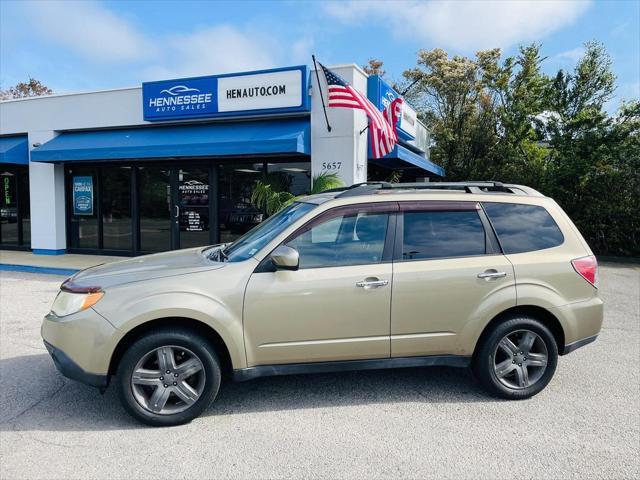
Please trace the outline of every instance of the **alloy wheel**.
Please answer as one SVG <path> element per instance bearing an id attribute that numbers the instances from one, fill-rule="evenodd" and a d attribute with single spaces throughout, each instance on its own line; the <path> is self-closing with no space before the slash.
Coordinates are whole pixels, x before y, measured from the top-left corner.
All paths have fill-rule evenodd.
<path id="1" fill-rule="evenodd" d="M 547 347 L 541 336 L 530 330 L 523 329 L 511 332 L 503 337 L 497 345 L 493 357 L 493 367 L 496 376 L 501 383 L 511 389 L 522 389 L 530 387 L 541 379 L 547 367 L 548 359 L 548 352 Z"/>
<path id="2" fill-rule="evenodd" d="M 206 380 L 204 366 L 199 357 L 189 349 L 173 345 L 157 347 L 145 354 L 135 366 L 131 379 L 131 385 L 134 397 L 141 407 L 155 414 L 170 415 L 182 412 L 188 409 L 198 400 L 204 389 Z"/>

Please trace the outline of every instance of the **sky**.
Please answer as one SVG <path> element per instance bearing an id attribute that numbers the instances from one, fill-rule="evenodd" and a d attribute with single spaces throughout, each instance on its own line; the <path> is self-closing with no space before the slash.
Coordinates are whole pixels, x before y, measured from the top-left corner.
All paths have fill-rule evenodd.
<path id="1" fill-rule="evenodd" d="M 0 0 L 0 88 L 4 89 L 33 76 L 58 93 L 137 86 L 145 81 L 251 70 L 288 65 L 310 64 L 312 52 L 325 64 L 366 63 L 370 57 L 383 60 L 389 79 L 399 79 L 404 70 L 415 66 L 416 52 L 421 49 L 442 48 L 452 54 L 472 56 L 477 50 L 498 47 L 507 55 L 517 53 L 518 46 L 537 42 L 542 44 L 545 72 L 554 73 L 560 68 L 571 70 L 580 56 L 585 42 L 595 40 L 603 43 L 613 59 L 613 69 L 618 78 L 618 90 L 608 109 L 615 110 L 621 100 L 640 98 L 640 0 L 612 0 L 416 1 L 167 1 L 134 0 L 124 1 L 29 1 Z"/>

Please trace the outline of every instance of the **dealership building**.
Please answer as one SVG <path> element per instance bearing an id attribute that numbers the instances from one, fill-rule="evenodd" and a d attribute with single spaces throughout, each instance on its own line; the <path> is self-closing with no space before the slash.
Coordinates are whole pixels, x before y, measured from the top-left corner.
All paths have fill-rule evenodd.
<path id="1" fill-rule="evenodd" d="M 304 65 L 267 70 L 147 82 L 140 87 L 0 101 L 0 174 L 2 193 L 0 233 L 0 249 L 26 249 L 38 254 L 88 253 L 93 254 L 135 255 L 230 241 L 264 219 L 266 213 L 252 203 L 252 191 L 258 181 L 270 184 L 272 188 L 298 195 L 309 192 L 313 178 L 324 172 L 337 173 L 346 185 L 372 180 L 383 180 L 401 171 L 403 181 L 424 181 L 444 175 L 444 171 L 428 159 L 428 133 L 406 101 L 399 125 L 399 142 L 391 153 L 382 159 L 372 159 L 368 141 L 367 118 L 362 110 L 327 108 L 328 127 L 315 72 Z M 399 94 L 378 76 L 369 76 L 355 64 L 329 67 L 364 94 L 382 110 Z M 327 88 L 321 73 L 320 79 L 325 101 Z"/>

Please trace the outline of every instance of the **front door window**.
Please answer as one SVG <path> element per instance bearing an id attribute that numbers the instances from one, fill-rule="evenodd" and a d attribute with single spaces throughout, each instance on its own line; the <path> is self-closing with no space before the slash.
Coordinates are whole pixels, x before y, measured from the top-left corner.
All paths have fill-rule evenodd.
<path id="1" fill-rule="evenodd" d="M 313 226 L 291 241 L 287 245 L 298 250 L 300 258 L 300 269 L 354 265 L 373 264 L 380 263 L 382 259 L 387 229 L 388 213 L 360 211 L 343 214 L 339 214 Z"/>

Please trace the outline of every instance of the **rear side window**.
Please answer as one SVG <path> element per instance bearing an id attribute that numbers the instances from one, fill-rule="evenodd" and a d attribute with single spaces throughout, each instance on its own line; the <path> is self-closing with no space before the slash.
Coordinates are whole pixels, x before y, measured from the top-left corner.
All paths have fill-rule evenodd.
<path id="1" fill-rule="evenodd" d="M 561 245 L 564 241 L 564 237 L 558 226 L 545 208 L 539 206 L 508 203 L 483 203 L 485 210 L 495 230 L 505 254 L 511 254 L 545 249 Z"/>
<path id="2" fill-rule="evenodd" d="M 477 211 L 408 211 L 404 213 L 404 226 L 402 260 L 413 260 L 484 255 L 486 250 L 484 229 Z"/>

